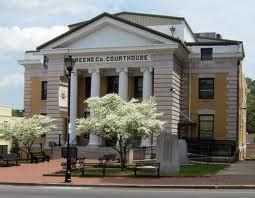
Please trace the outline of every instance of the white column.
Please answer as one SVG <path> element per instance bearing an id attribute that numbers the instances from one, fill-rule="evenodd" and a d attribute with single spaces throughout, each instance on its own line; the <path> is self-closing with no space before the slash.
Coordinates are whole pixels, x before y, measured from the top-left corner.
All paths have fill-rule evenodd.
<path id="1" fill-rule="evenodd" d="M 143 73 L 143 100 L 149 99 L 150 96 L 152 96 L 152 68 L 150 67 L 148 68 L 142 68 L 141 70 Z"/>
<path id="2" fill-rule="evenodd" d="M 126 68 L 117 68 L 116 71 L 117 72 L 119 73 L 119 91 L 118 89 L 119 94 L 122 98 L 123 100 L 128 101 L 128 69 Z"/>
<path id="3" fill-rule="evenodd" d="M 141 68 L 141 72 L 143 72 L 143 100 L 145 100 L 149 99 L 150 96 L 152 96 L 152 67 L 143 67 L 145 68 Z M 151 146 L 151 137 L 147 137 L 149 138 L 142 138 L 141 146 Z"/>
<path id="4" fill-rule="evenodd" d="M 91 75 L 91 97 L 101 96 L 100 95 L 100 74 L 99 69 L 90 69 L 89 72 Z"/>
<path id="5" fill-rule="evenodd" d="M 89 69 L 89 73 L 91 74 L 91 97 L 101 96 L 100 95 L 100 73 L 99 69 Z M 101 141 L 100 142 L 100 138 L 96 135 L 94 134 L 90 134 L 89 145 L 92 146 L 99 146 Z M 91 112 L 90 116 L 93 116 L 93 112 Z"/>
<path id="6" fill-rule="evenodd" d="M 74 69 L 71 73 L 71 79 L 70 96 L 70 122 L 68 128 L 70 136 L 70 143 L 75 144 L 76 142 L 76 137 L 75 132 L 76 126 L 77 110 L 77 71 L 75 70 Z"/>

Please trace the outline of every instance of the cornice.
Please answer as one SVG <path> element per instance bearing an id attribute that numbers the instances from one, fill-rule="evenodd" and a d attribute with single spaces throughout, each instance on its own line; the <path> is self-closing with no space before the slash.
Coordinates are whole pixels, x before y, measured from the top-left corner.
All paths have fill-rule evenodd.
<path id="1" fill-rule="evenodd" d="M 17 61 L 19 64 L 24 66 L 29 65 L 34 65 L 41 64 L 42 66 L 42 60 L 40 59 L 30 59 L 28 60 L 19 60 Z"/>
<path id="2" fill-rule="evenodd" d="M 130 54 L 149 53 L 154 53 L 174 51 L 178 48 L 178 44 L 154 44 L 156 45 L 137 46 L 125 47 L 121 47 L 101 48 L 95 48 L 73 49 L 67 48 L 49 49 L 41 50 L 40 53 L 42 55 L 48 55 L 52 56 L 52 55 L 56 56 L 61 55 L 81 55 L 79 54 L 86 55 L 103 54 L 105 55 L 116 54 Z"/>
<path id="3" fill-rule="evenodd" d="M 243 59 L 243 54 L 239 52 L 235 53 L 213 53 L 213 59 L 221 58 L 225 59 L 232 58 L 239 58 Z M 190 55 L 191 59 L 201 59 L 201 54 L 199 53 L 194 53 Z"/>

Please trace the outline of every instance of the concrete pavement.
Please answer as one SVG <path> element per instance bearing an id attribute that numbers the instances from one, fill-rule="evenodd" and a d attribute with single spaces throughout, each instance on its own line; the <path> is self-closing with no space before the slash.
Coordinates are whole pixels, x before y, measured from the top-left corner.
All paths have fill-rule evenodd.
<path id="1" fill-rule="evenodd" d="M 255 176 L 255 162 L 254 160 L 252 161 L 247 160 L 243 161 L 239 161 L 230 165 L 229 167 L 219 172 L 217 175 L 236 175 L 251 176 Z"/>
<path id="2" fill-rule="evenodd" d="M 154 188 L 146 189 L 141 189 L 133 188 L 127 189 L 117 188 L 104 188 L 64 187 L 58 187 L 26 186 L 0 186 L 0 196 L 8 198 L 17 198 L 15 197 L 24 198 L 31 198 L 38 197 L 42 198 L 47 197 L 62 198 L 68 198 L 72 197 L 79 198 L 101 198 L 99 197 L 108 198 L 128 198 L 132 197 L 139 198 L 153 198 L 157 197 L 164 198 L 195 198 L 199 197 L 214 198 L 225 197 L 238 198 L 240 197 L 251 198 L 255 197 L 255 190 L 215 190 L 205 189 L 201 190 L 195 189 L 158 189 Z"/>
<path id="3" fill-rule="evenodd" d="M 84 178 L 78 177 L 72 177 L 72 183 L 67 185 L 87 186 L 116 187 L 148 187 L 175 188 L 255 188 L 255 179 L 254 175 L 222 175 L 211 176 L 205 177 L 159 177 L 161 178 L 153 177 L 88 177 Z M 59 186 L 66 185 L 64 182 L 64 177 L 48 176 L 43 176 L 43 174 L 49 174 L 61 170 L 61 166 L 60 165 L 63 159 L 56 160 L 51 160 L 50 162 L 46 162 L 35 164 L 23 164 L 20 166 L 4 167 L 0 167 L 0 184 L 14 184 L 47 185 L 57 185 Z"/>

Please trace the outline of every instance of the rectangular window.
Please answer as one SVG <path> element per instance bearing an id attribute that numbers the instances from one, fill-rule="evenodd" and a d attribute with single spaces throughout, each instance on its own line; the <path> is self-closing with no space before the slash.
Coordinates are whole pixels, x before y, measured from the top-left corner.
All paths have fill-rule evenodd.
<path id="1" fill-rule="evenodd" d="M 141 76 L 135 76 L 134 79 L 134 98 L 142 98 L 143 92 L 143 77 Z"/>
<path id="2" fill-rule="evenodd" d="M 41 100 L 47 100 L 47 81 L 42 81 L 41 86 Z"/>
<path id="3" fill-rule="evenodd" d="M 213 48 L 201 48 L 201 61 L 213 60 L 213 55 L 212 57 L 213 52 Z"/>
<path id="4" fill-rule="evenodd" d="M 212 78 L 200 78 L 199 81 L 199 99 L 214 99 L 214 79 Z"/>
<path id="5" fill-rule="evenodd" d="M 107 88 L 107 93 L 116 93 L 118 94 L 119 78 L 118 76 L 109 76 L 107 80 L 108 80 L 107 85 L 108 85 Z"/>
<path id="6" fill-rule="evenodd" d="M 199 131 L 198 135 L 199 133 L 199 138 L 202 139 L 213 139 L 214 127 L 214 115 L 198 115 L 199 126 L 198 127 Z"/>
<path id="7" fill-rule="evenodd" d="M 91 77 L 86 77 L 85 80 L 85 98 L 89 98 L 91 95 Z"/>

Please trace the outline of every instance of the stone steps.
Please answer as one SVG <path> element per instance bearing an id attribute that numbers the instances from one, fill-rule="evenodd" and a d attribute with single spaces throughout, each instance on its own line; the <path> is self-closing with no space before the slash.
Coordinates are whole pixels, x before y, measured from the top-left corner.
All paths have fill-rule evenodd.
<path id="1" fill-rule="evenodd" d="M 88 159 L 99 159 L 97 158 L 104 156 L 102 155 L 111 154 L 118 154 L 113 148 L 109 147 L 103 147 L 87 146 L 77 146 L 78 152 L 78 158 L 86 157 Z"/>
<path id="2" fill-rule="evenodd" d="M 236 161 L 236 157 L 235 156 L 231 157 L 223 156 L 209 156 L 201 155 L 189 154 L 188 159 L 192 161 L 210 162 L 212 162 L 227 163 L 231 163 Z"/>
<path id="3" fill-rule="evenodd" d="M 119 154 L 113 148 L 109 147 L 104 147 L 86 146 L 76 146 L 77 148 L 77 157 L 80 158 L 86 157 L 88 159 L 98 159 L 99 157 L 103 157 L 103 155 L 110 154 Z M 52 158 L 55 159 L 60 158 L 61 156 L 61 151 L 62 147 L 61 146 L 57 146 L 53 148 Z"/>

